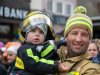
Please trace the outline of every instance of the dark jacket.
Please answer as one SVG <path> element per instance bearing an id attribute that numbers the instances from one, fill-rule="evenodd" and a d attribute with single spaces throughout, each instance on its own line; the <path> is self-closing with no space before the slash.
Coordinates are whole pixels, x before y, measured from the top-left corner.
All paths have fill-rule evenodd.
<path id="1" fill-rule="evenodd" d="M 8 74 L 6 75 L 16 75 L 16 73 L 14 69 L 15 61 L 15 59 L 13 62 L 9 63 L 9 64 Z"/>
<path id="2" fill-rule="evenodd" d="M 0 63 L 0 75 L 7 75 L 7 73 L 8 73 L 6 68 L 4 64 Z"/>
<path id="3" fill-rule="evenodd" d="M 56 43 L 57 49 L 61 49 L 60 48 L 62 45 L 64 46 L 67 46 L 67 44 L 65 40 L 63 40 L 65 39 L 61 40 Z"/>
<path id="4" fill-rule="evenodd" d="M 32 75 L 30 74 L 35 75 L 39 75 L 50 74 L 57 73 L 58 71 L 58 62 L 56 61 L 54 61 L 57 56 L 56 52 L 55 51 L 53 46 L 48 42 L 42 45 L 34 45 L 27 43 L 22 46 L 18 49 L 17 56 L 16 60 L 15 67 L 16 72 L 20 75 Z"/>
<path id="5" fill-rule="evenodd" d="M 94 57 L 90 59 L 93 61 L 93 63 L 97 63 L 100 64 L 100 54 L 98 54 L 97 57 Z"/>

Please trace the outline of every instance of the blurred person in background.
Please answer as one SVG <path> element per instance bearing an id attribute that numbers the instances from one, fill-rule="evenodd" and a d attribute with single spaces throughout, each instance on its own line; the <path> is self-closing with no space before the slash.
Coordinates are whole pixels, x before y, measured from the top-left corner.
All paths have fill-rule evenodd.
<path id="1" fill-rule="evenodd" d="M 3 59 L 2 55 L 3 57 L 3 52 L 2 47 L 4 47 L 4 43 L 2 42 L 0 42 L 0 62 L 2 62 L 2 57 Z"/>
<path id="2" fill-rule="evenodd" d="M 99 48 L 99 52 L 100 50 L 100 39 L 96 38 L 98 39 L 93 39 L 93 40 Z"/>
<path id="3" fill-rule="evenodd" d="M 7 70 L 3 62 L 3 49 L 2 48 L 4 47 L 4 43 L 2 42 L 0 42 L 0 75 L 7 75 Z"/>
<path id="4" fill-rule="evenodd" d="M 99 48 L 96 42 L 95 41 L 91 41 L 88 47 L 87 52 L 88 57 L 95 63 L 99 63 L 100 65 L 100 53 Z"/>
<path id="5" fill-rule="evenodd" d="M 7 54 L 8 52 L 7 58 L 9 67 L 8 71 L 8 75 L 16 75 L 15 71 L 14 70 L 15 61 L 17 53 L 17 51 L 20 46 L 21 45 L 17 42 L 10 42 L 11 45 L 7 48 Z"/>

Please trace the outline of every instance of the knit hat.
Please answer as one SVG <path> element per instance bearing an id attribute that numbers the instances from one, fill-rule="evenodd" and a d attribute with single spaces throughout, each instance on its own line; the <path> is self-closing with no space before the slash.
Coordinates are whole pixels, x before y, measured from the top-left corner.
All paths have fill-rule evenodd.
<path id="1" fill-rule="evenodd" d="M 17 54 L 17 51 L 19 47 L 17 46 L 12 46 L 7 49 L 8 53 L 11 52 L 15 52 L 13 53 Z"/>
<path id="2" fill-rule="evenodd" d="M 85 7 L 81 6 L 80 6 L 76 7 L 76 9 L 74 11 L 74 15 L 73 15 L 70 17 L 69 18 L 66 23 L 64 34 L 64 37 L 68 35 L 69 31 L 70 31 L 74 28 L 87 28 L 87 29 L 89 33 L 90 39 L 92 39 L 93 35 L 93 25 L 91 19 L 86 15 L 87 11 Z"/>
<path id="3" fill-rule="evenodd" d="M 9 53 L 10 52 L 15 52 L 13 53 L 17 54 L 17 51 L 20 46 L 21 46 L 19 42 L 8 42 L 6 45 L 7 52 Z"/>

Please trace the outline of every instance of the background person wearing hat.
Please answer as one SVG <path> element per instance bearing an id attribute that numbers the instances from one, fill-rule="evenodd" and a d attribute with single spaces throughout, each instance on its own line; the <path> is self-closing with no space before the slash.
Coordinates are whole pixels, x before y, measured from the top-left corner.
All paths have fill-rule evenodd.
<path id="1" fill-rule="evenodd" d="M 0 62 L 2 62 L 3 55 L 3 51 L 2 48 L 4 47 L 4 43 L 2 42 L 0 42 Z"/>
<path id="2" fill-rule="evenodd" d="M 69 18 L 66 23 L 64 34 L 64 37 L 66 41 L 67 39 L 66 45 L 67 43 L 67 53 L 66 57 L 65 62 L 62 63 L 64 64 L 60 64 L 60 66 L 65 65 L 67 67 L 69 67 L 69 71 L 68 69 L 67 71 L 60 74 L 61 75 L 100 75 L 100 65 L 93 63 L 88 59 L 86 57 L 86 53 L 89 43 L 92 38 L 93 34 L 93 25 L 91 20 L 86 14 L 86 8 L 82 7 L 84 6 L 80 6 L 75 9 L 75 14 L 69 17 Z"/>
<path id="3" fill-rule="evenodd" d="M 2 42 L 0 42 L 0 75 L 7 75 L 7 70 L 4 63 L 3 62 L 3 52 L 2 48 L 4 47 L 4 43 Z"/>
<path id="4" fill-rule="evenodd" d="M 9 67 L 8 70 L 8 74 L 6 75 L 16 75 L 16 72 L 14 70 L 15 61 L 17 53 L 18 48 L 22 45 L 19 44 L 19 42 L 10 42 L 6 43 L 10 45 L 7 47 L 7 59 Z"/>

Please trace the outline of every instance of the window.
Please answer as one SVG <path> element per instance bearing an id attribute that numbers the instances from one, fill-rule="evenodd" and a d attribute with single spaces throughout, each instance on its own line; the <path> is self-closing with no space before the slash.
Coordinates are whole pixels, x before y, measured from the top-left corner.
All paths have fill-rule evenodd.
<path id="1" fill-rule="evenodd" d="M 57 5 L 57 11 L 58 13 L 62 13 L 62 3 L 58 2 Z"/>
<path id="2" fill-rule="evenodd" d="M 56 15 L 53 15 L 53 19 L 55 24 L 61 25 L 65 25 L 67 18 L 68 17 Z"/>
<path id="3" fill-rule="evenodd" d="M 47 3 L 47 10 L 52 11 L 52 0 L 48 0 Z"/>
<path id="4" fill-rule="evenodd" d="M 66 13 L 67 15 L 71 15 L 72 11 L 71 13 L 71 4 L 67 4 L 66 7 Z"/>

